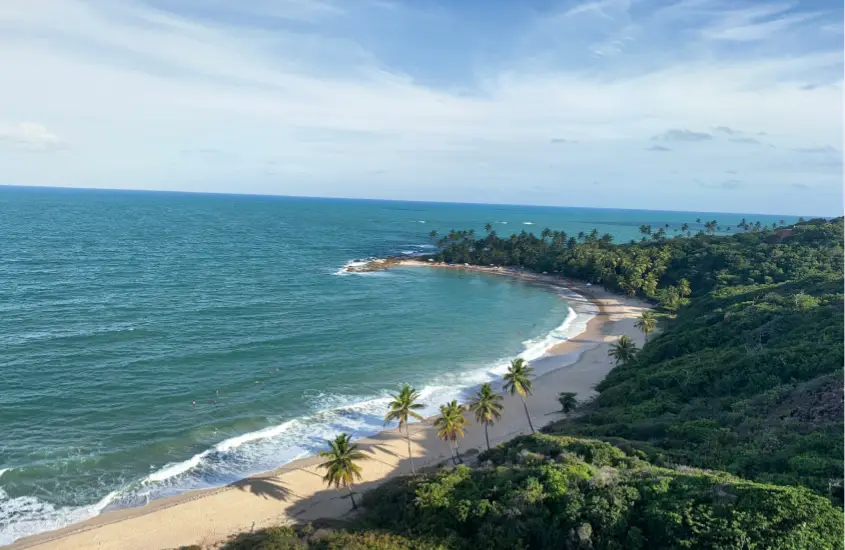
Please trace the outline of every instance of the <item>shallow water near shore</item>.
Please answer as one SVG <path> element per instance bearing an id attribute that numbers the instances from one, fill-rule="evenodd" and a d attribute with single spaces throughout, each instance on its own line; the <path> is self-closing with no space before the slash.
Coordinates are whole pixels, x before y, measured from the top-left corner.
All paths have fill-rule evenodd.
<path id="1" fill-rule="evenodd" d="M 484 222 L 495 222 L 497 232 L 548 227 L 574 233 L 595 228 L 625 239 L 635 236 L 640 223 L 689 223 L 696 214 L 463 205 L 120 192 L 0 189 L 0 228 L 5 236 L 0 286 L 8 290 L 0 303 L 0 364 L 5 382 L 0 390 L 0 543 L 86 519 L 106 509 L 144 504 L 150 500 L 188 490 L 222 485 L 309 454 L 324 446 L 324 440 L 343 430 L 359 437 L 380 431 L 388 394 L 407 381 L 421 390 L 427 413 L 483 382 L 498 379 L 509 357 L 539 358 L 549 346 L 581 331 L 592 312 L 538 285 L 460 271 L 405 268 L 369 274 L 342 274 L 341 267 L 363 257 L 431 251 L 428 232 L 470 227 L 481 233 Z"/>

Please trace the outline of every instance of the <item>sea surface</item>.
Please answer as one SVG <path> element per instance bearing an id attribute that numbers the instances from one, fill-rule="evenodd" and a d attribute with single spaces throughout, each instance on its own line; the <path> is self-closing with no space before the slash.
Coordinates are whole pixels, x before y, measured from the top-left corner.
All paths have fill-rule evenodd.
<path id="1" fill-rule="evenodd" d="M 480 233 L 489 221 L 499 234 L 560 228 L 571 235 L 596 229 L 621 241 L 639 237 L 639 225 L 666 226 L 669 234 L 686 222 L 697 232 L 696 217 L 734 226 L 742 217 L 771 224 L 777 216 L 248 196 L 0 187 L 0 543 L 81 521 L 108 509 L 141 505 L 154 498 L 221 485 L 311 454 L 325 446 L 325 440 L 344 430 L 360 437 L 380 431 L 388 395 L 406 381 L 420 390 L 428 413 L 486 381 L 497 381 L 510 357 L 540 358 L 549 346 L 581 331 L 592 312 L 571 310 L 565 297 L 528 284 L 485 275 L 407 267 L 373 274 L 345 274 L 344 265 L 367 257 L 432 251 L 428 233 L 471 228 Z"/>

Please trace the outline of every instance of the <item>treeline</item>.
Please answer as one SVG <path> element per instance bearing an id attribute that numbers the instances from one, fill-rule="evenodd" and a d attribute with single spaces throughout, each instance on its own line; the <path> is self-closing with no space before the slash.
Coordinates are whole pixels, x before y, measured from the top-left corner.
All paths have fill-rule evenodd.
<path id="1" fill-rule="evenodd" d="M 433 474 L 397 478 L 364 495 L 364 513 L 341 529 L 315 528 L 311 526 L 279 528 L 243 535 L 223 547 L 229 550 L 259 549 L 390 550 L 550 549 L 577 550 L 717 549 L 762 548 L 770 550 L 840 548 L 843 536 L 842 515 L 827 500 L 803 488 L 759 484 L 724 474 L 686 468 L 676 469 L 660 468 L 601 441 L 539 435 L 520 437 L 479 456 L 479 467 L 460 466 Z"/>
<path id="2" fill-rule="evenodd" d="M 721 286 L 775 283 L 798 279 L 813 273 L 841 272 L 842 260 L 841 223 L 815 219 L 791 226 L 748 231 L 727 236 L 716 236 L 701 232 L 691 237 L 678 235 L 670 239 L 655 233 L 650 240 L 614 246 L 611 234 L 599 235 L 597 231 L 571 236 L 562 231 L 543 230 L 540 236 L 524 232 L 501 239 L 490 226 L 487 235 L 477 238 L 473 231 L 453 231 L 438 241 L 443 248 L 434 258 L 444 262 L 522 267 L 539 272 L 556 273 L 602 285 L 607 289 L 657 300 L 664 309 L 675 310 L 686 303 L 690 292 L 703 293 Z"/>
<path id="3" fill-rule="evenodd" d="M 463 466 L 393 480 L 364 495 L 362 514 L 339 529 L 279 528 L 241 536 L 226 548 L 434 550 L 482 548 L 565 549 L 830 549 L 843 549 L 842 513 L 843 427 L 843 220 L 808 220 L 789 227 L 763 228 L 751 224 L 747 231 L 726 236 L 713 235 L 718 228 L 692 236 L 653 236 L 641 242 L 614 245 L 609 235 L 587 234 L 572 237 L 548 230 L 537 236 L 525 233 L 501 239 L 492 230 L 478 238 L 471 232 L 452 232 L 434 258 L 449 262 L 518 266 L 584 280 L 661 304 L 661 330 L 641 350 L 631 349 L 614 356 L 620 364 L 599 386 L 599 397 L 568 418 L 543 429 L 549 434 L 522 437 L 481 454 L 474 469 Z"/>
<path id="4" fill-rule="evenodd" d="M 644 449 L 657 464 L 678 463 L 723 470 L 761 481 L 803 485 L 841 504 L 843 460 L 843 219 L 814 219 L 789 226 L 747 231 L 727 236 L 699 235 L 616 245 L 594 233 L 571 238 L 546 229 L 539 237 L 525 233 L 502 239 L 491 233 L 477 240 L 459 232 L 446 242 L 438 258 L 444 261 L 512 265 L 584 279 L 611 289 L 654 300 L 673 315 L 665 315 L 662 333 L 647 344 L 635 358 L 614 370 L 599 387 L 600 395 L 583 414 L 548 427 L 547 431 L 605 438 L 628 448 Z"/>

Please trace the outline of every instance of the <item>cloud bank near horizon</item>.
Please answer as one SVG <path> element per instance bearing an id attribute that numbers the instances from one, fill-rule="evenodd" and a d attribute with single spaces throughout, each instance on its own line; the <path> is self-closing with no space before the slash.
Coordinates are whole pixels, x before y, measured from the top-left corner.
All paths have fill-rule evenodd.
<path id="1" fill-rule="evenodd" d="M 417 3 L 382 0 L 246 0 L 236 3 L 219 0 L 39 0 L 0 4 L 0 184 L 153 189 L 697 210 L 719 210 L 832 215 L 842 213 L 842 5 L 831 2 L 795 3 L 763 2 L 608 0 L 568 3 Z"/>

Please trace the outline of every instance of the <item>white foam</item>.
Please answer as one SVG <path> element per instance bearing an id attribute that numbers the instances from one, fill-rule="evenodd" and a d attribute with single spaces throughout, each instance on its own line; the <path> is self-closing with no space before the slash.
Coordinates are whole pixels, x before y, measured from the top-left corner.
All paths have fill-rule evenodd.
<path id="1" fill-rule="evenodd" d="M 382 419 L 392 392 L 383 391 L 368 398 L 319 392 L 307 396 L 316 411 L 308 415 L 283 421 L 267 428 L 230 437 L 184 461 L 167 464 L 139 481 L 112 492 L 93 505 L 74 507 L 58 507 L 30 496 L 11 498 L 0 488 L 0 544 L 8 544 L 19 538 L 58 528 L 96 516 L 108 506 L 122 507 L 146 504 L 149 500 L 197 489 L 220 486 L 259 472 L 273 469 L 281 465 L 312 454 L 325 447 L 325 441 L 344 431 L 356 438 L 375 434 L 385 428 Z M 482 383 L 492 383 L 498 388 L 511 358 L 503 358 L 495 362 L 464 371 L 442 374 L 420 388 L 420 400 L 428 405 L 419 412 L 425 416 L 437 414 L 439 404 L 456 399 L 463 402 Z M 561 291 L 570 306 L 563 322 L 545 335 L 524 341 L 520 357 L 530 362 L 543 358 L 551 347 L 583 331 L 588 321 L 598 312 L 593 304 L 581 296 L 567 291 Z M 543 374 L 542 360 L 534 366 L 538 375 Z M 577 361 L 577 353 L 569 358 L 570 363 Z M 556 361 L 552 368 L 559 368 L 562 362 Z"/>
<path id="2" fill-rule="evenodd" d="M 118 493 L 117 491 L 109 493 L 98 502 L 88 506 L 72 507 L 57 507 L 36 497 L 26 496 L 12 498 L 0 487 L 0 545 L 7 545 L 20 538 L 59 528 L 95 517 L 112 502 Z"/>
<path id="3" fill-rule="evenodd" d="M 534 225 L 534 222 L 527 221 L 522 223 L 525 225 Z"/>

